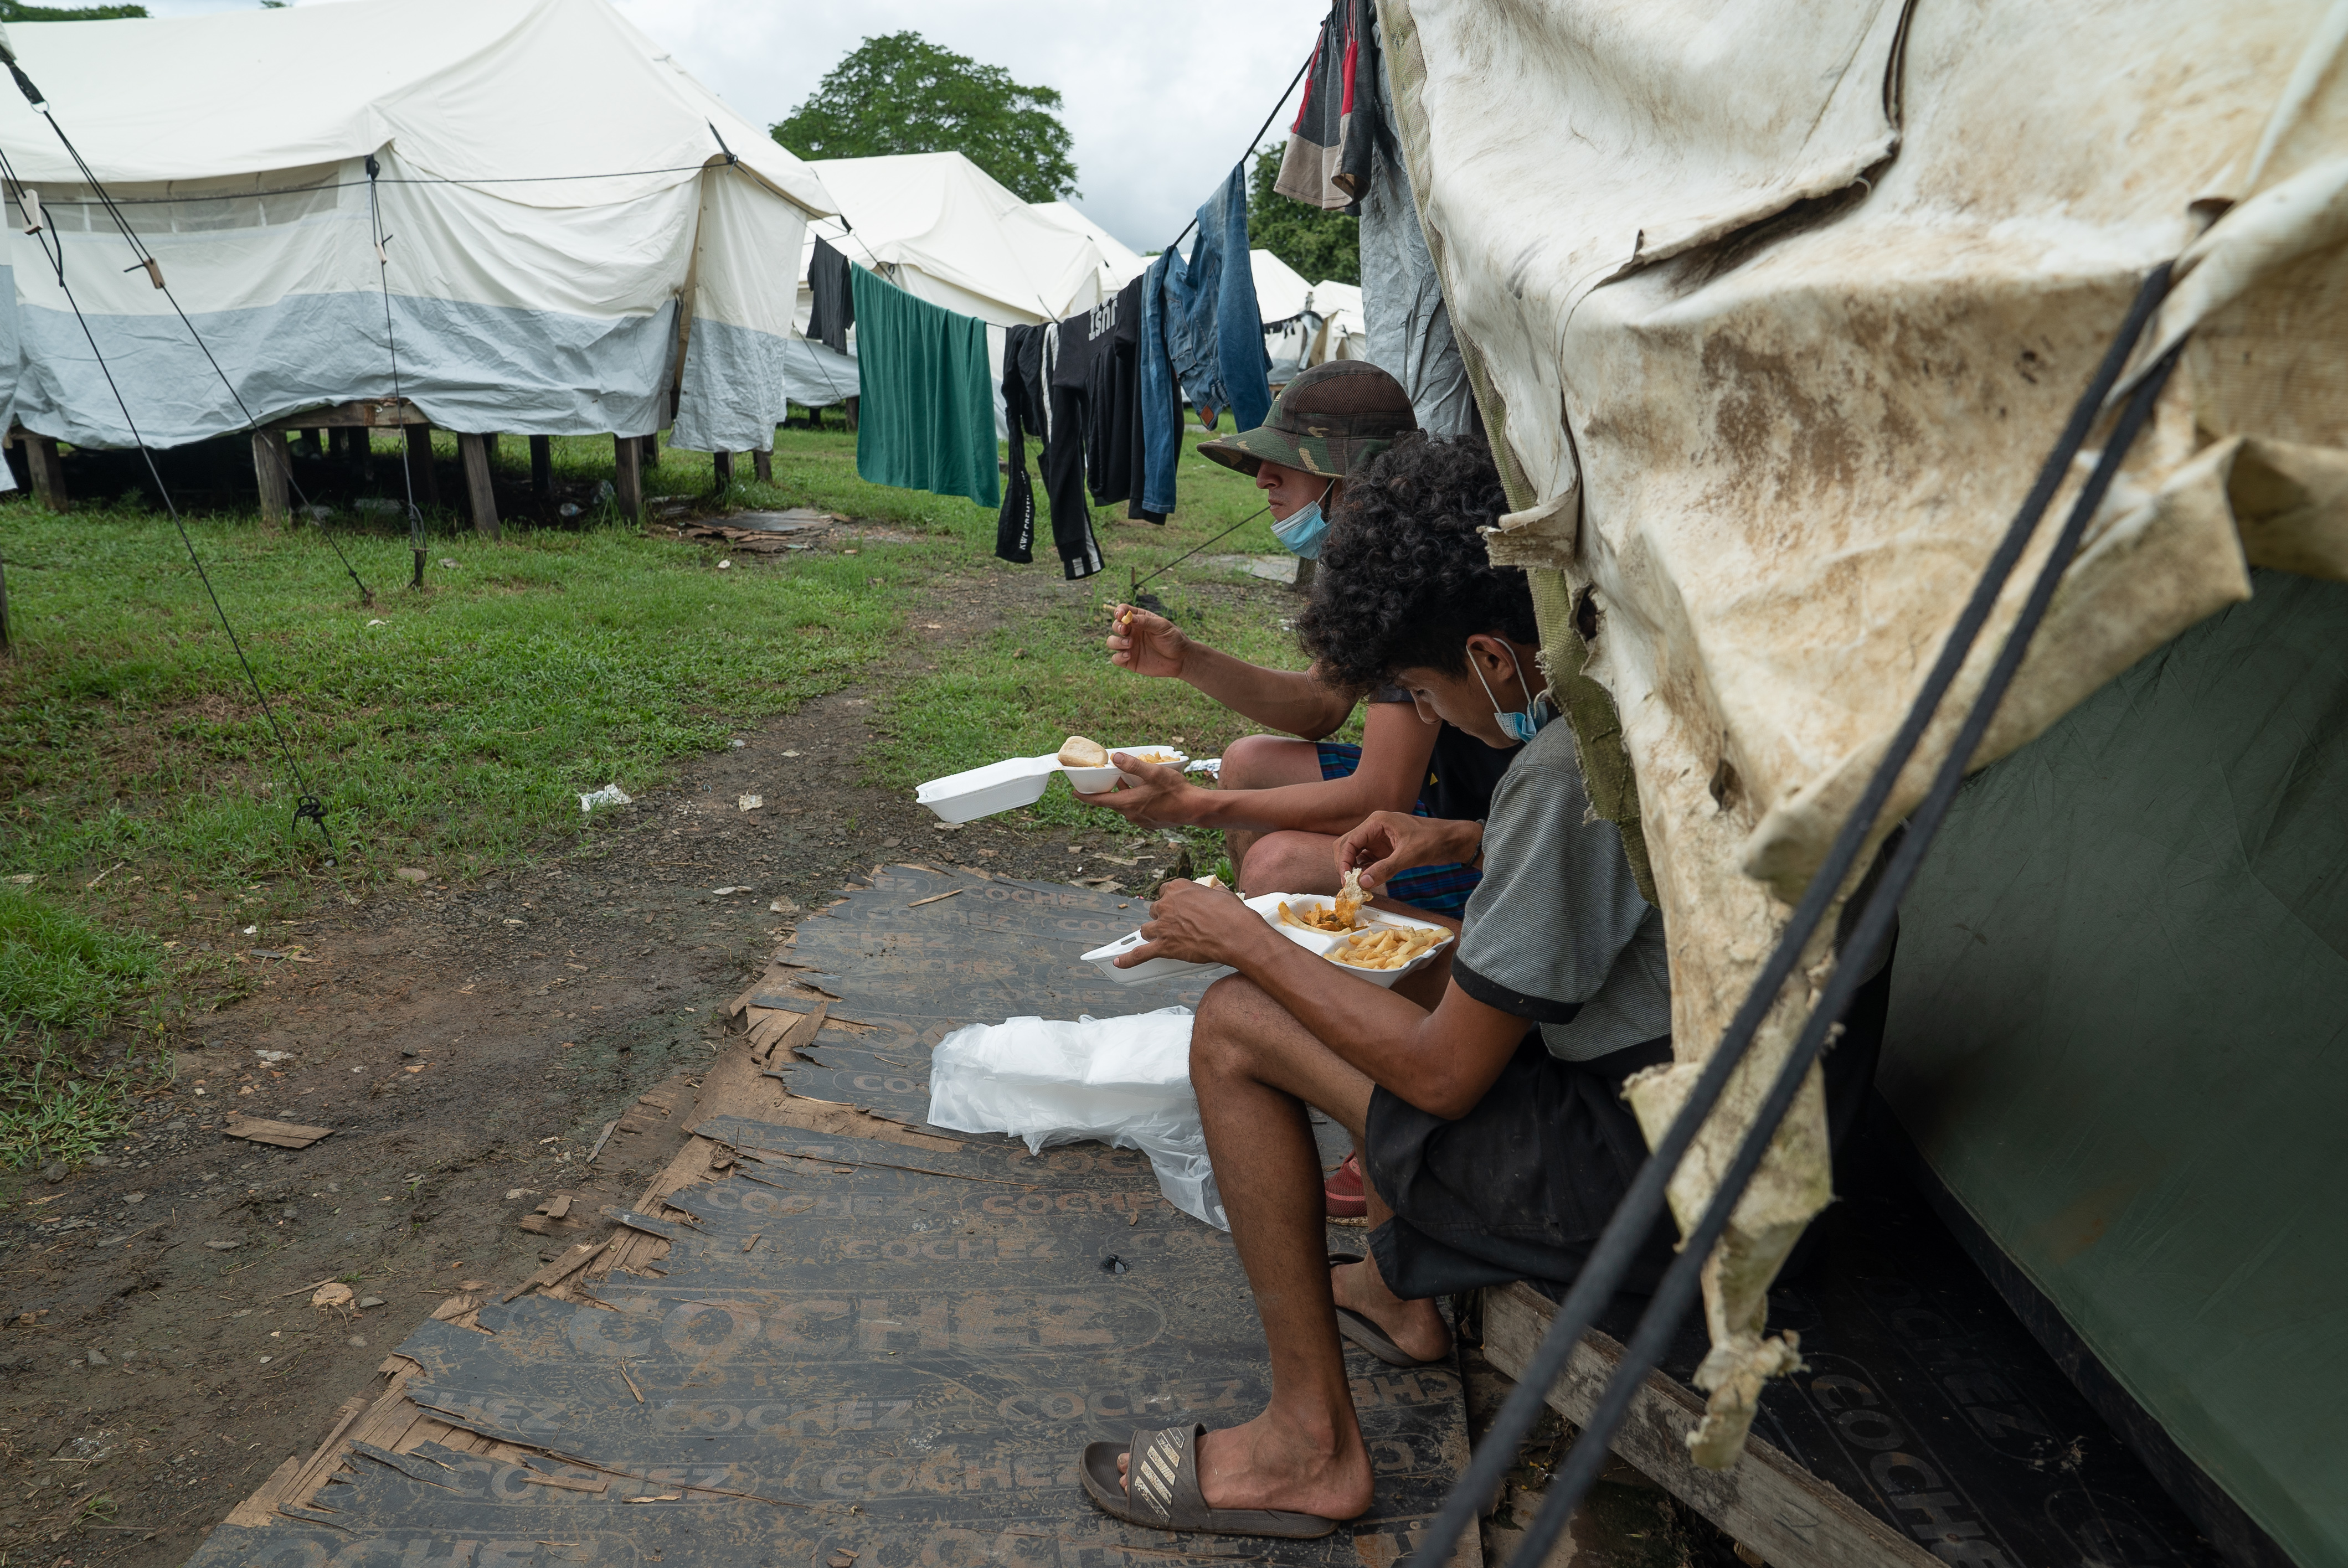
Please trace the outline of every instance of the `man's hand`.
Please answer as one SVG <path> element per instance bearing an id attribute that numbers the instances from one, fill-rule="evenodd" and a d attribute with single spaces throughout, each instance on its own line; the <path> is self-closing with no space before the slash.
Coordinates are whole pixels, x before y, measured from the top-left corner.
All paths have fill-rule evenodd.
<path id="1" fill-rule="evenodd" d="M 1110 762 L 1127 775 L 1109 791 L 1097 794 L 1076 793 L 1076 800 L 1110 810 L 1139 827 L 1194 824 L 1199 815 L 1198 802 L 1209 793 L 1188 782 L 1179 767 L 1145 762 L 1128 753 L 1115 753 Z"/>
<path id="2" fill-rule="evenodd" d="M 1274 941 L 1282 940 L 1231 891 L 1178 878 L 1166 884 L 1158 901 L 1151 906 L 1151 917 L 1139 928 L 1147 942 L 1114 961 L 1117 967 L 1130 968 L 1156 958 L 1169 958 L 1189 962 L 1234 965 L 1249 940 L 1272 936 Z"/>
<path id="3" fill-rule="evenodd" d="M 1121 603 L 1113 610 L 1111 631 L 1106 641 L 1112 663 L 1144 676 L 1181 678 L 1192 645 L 1185 634 L 1161 615 Z"/>
<path id="4" fill-rule="evenodd" d="M 1399 812 L 1383 811 L 1372 813 L 1338 841 L 1334 852 L 1339 875 L 1359 868 L 1362 886 L 1374 893 L 1382 892 L 1393 876 L 1422 866 L 1471 863 L 1480 850 L 1483 825 L 1474 822 L 1421 817 Z"/>

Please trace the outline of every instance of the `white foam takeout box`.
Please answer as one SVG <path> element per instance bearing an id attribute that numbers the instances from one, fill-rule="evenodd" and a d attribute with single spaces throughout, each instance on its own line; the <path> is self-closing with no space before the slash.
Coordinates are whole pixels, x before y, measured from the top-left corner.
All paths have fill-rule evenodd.
<path id="1" fill-rule="evenodd" d="M 1114 766 L 1070 767 L 1060 763 L 1056 753 L 1035 757 L 1014 758 L 924 783 L 917 789 L 916 800 L 946 823 L 963 823 L 1029 804 L 1040 799 L 1053 774 L 1066 773 L 1073 788 L 1085 794 L 1101 794 L 1125 774 Z M 1169 746 L 1153 744 L 1108 748 L 1112 754 L 1120 751 L 1138 758 L 1181 766 L 1189 761 L 1185 754 Z"/>
<path id="2" fill-rule="evenodd" d="M 1334 901 L 1331 896 L 1272 893 L 1244 902 L 1285 938 L 1324 958 L 1343 972 L 1386 989 L 1430 963 L 1448 946 L 1453 935 L 1446 928 L 1369 907 L 1360 914 L 1366 928 L 1440 929 L 1445 938 L 1402 968 L 1375 970 L 1337 962 L 1331 955 L 1347 942 L 1344 935 L 1310 930 L 1285 924 L 1278 917 L 1282 902 L 1298 910 L 1329 907 Z M 1082 956 L 1118 985 L 1133 985 L 1190 978 L 1210 979 L 1234 972 L 1227 966 L 1203 964 L 1157 957 L 1131 968 L 1118 968 L 1113 960 L 1146 943 L 1138 930 Z"/>

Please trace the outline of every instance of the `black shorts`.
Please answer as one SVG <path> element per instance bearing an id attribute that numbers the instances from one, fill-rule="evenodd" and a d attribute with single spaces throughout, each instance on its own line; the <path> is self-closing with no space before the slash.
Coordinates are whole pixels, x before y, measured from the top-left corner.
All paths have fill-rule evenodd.
<path id="1" fill-rule="evenodd" d="M 1620 1090 L 1632 1073 L 1673 1060 L 1668 1036 L 1581 1063 L 1552 1057 L 1537 1029 L 1528 1032 L 1492 1088 L 1467 1115 L 1447 1122 L 1377 1087 L 1373 1092 L 1365 1125 L 1365 1173 L 1396 1216 L 1370 1235 L 1369 1244 L 1386 1285 L 1406 1299 L 1435 1296 L 1522 1279 L 1559 1298 L 1571 1284 L 1646 1156 L 1647 1145 Z M 1890 993 L 1889 965 L 1859 989 L 1845 1015 L 1845 1033 L 1825 1059 L 1830 1137 L 1838 1148 L 1868 1100 Z M 1672 1260 L 1677 1233 L 1666 1212 L 1643 1240 L 1622 1289 L 1651 1296 Z"/>

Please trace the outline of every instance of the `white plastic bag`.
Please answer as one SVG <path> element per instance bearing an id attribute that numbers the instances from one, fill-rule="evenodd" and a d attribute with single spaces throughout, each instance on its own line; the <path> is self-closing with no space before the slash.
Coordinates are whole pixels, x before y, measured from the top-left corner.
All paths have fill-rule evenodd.
<path id="1" fill-rule="evenodd" d="M 1164 1195 L 1180 1210 L 1220 1229 L 1230 1229 L 1207 1155 L 1200 1117 L 1187 1073 L 1192 1014 L 1176 1005 L 1139 1015 L 1071 1022 L 1025 1017 L 956 1030 L 936 1046 L 931 1061 L 931 1124 L 953 1130 L 1013 1132 L 1037 1153 L 1047 1145 L 1095 1139 L 1148 1153 Z"/>

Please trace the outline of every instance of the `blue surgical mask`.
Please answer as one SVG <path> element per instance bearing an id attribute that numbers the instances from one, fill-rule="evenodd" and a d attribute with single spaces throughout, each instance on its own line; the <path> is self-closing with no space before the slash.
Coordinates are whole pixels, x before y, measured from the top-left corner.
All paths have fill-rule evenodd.
<path id="1" fill-rule="evenodd" d="M 1541 729 L 1556 716 L 1554 708 L 1546 692 L 1534 695 L 1522 712 L 1501 710 L 1488 684 L 1477 665 L 1472 649 L 1469 653 L 1469 664 L 1492 703 L 1498 725 L 1510 740 L 1519 744 L 1530 742 Z M 1511 650 L 1511 661 L 1522 684 L 1521 667 Z"/>
<path id="2" fill-rule="evenodd" d="M 1272 530 L 1277 540 L 1287 549 L 1303 559 L 1316 560 L 1329 525 L 1321 505 L 1331 487 L 1324 487 L 1323 495 L 1285 519 L 1273 522 Z"/>

